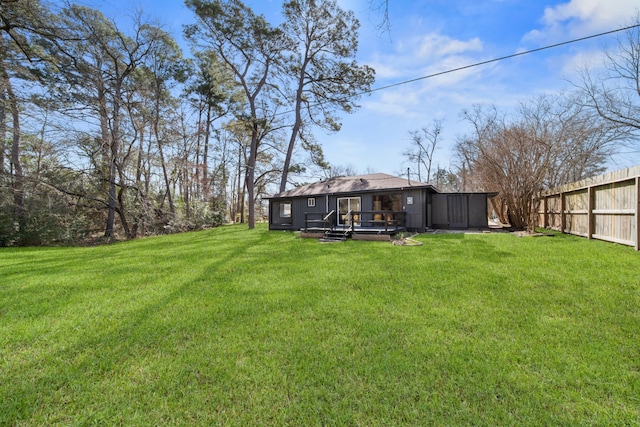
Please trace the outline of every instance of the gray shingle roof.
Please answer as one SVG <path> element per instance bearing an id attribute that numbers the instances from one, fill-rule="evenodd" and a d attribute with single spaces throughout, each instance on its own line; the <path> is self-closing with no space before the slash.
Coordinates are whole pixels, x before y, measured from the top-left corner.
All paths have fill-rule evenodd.
<path id="1" fill-rule="evenodd" d="M 431 188 L 437 192 L 437 191 L 432 185 L 382 173 L 344 177 L 337 177 L 314 183 L 301 186 L 272 196 L 274 198 L 315 196 L 328 194 L 351 193 L 412 188 Z"/>

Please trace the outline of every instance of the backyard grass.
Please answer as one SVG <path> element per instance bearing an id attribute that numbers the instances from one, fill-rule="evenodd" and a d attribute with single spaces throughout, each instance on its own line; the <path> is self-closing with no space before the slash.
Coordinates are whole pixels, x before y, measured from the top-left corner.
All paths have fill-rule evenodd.
<path id="1" fill-rule="evenodd" d="M 519 237 L 509 234 L 467 234 L 419 235 L 422 246 L 403 247 L 381 242 L 350 241 L 340 244 L 323 244 L 288 233 L 228 225 L 214 230 L 130 241 L 101 247 L 0 249 L 0 425 L 306 425 L 443 425 L 506 426 L 640 425 L 640 254 L 628 247 L 569 236 Z"/>

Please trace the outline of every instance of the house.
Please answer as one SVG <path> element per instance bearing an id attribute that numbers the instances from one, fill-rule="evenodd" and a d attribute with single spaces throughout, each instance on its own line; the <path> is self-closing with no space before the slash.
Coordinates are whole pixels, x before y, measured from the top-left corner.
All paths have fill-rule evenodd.
<path id="1" fill-rule="evenodd" d="M 359 238 L 386 238 L 401 231 L 424 232 L 429 229 L 463 229 L 488 227 L 488 199 L 496 193 L 441 193 L 433 185 L 381 173 L 365 175 L 333 178 L 301 186 L 269 197 L 269 230 L 301 230 L 304 237 L 320 237 L 332 232 Z"/>

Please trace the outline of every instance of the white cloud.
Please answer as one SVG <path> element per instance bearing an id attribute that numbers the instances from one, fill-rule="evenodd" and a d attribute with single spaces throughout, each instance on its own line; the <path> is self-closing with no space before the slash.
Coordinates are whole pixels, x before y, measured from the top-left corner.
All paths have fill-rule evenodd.
<path id="1" fill-rule="evenodd" d="M 570 2 L 551 7 L 546 8 L 543 20 L 548 25 L 555 25 L 558 23 L 569 21 L 575 21 L 584 23 L 593 29 L 596 28 L 605 29 L 626 24 L 630 17 L 630 12 L 638 9 L 639 5 L 637 0 L 571 0 Z"/>
<path id="2" fill-rule="evenodd" d="M 606 55 L 605 52 L 600 49 L 595 50 L 588 50 L 580 52 L 567 58 L 563 58 L 563 62 L 560 69 L 562 74 L 570 79 L 583 69 L 589 69 L 594 70 L 604 65 Z"/>
<path id="3" fill-rule="evenodd" d="M 432 59 L 438 59 L 453 55 L 457 55 L 469 52 L 481 52 L 483 48 L 482 43 L 478 37 L 465 41 L 461 40 L 457 40 L 447 36 L 439 34 L 428 34 L 419 38 L 415 44 L 416 51 L 415 52 L 419 58 Z"/>
<path id="4" fill-rule="evenodd" d="M 631 20 L 640 12 L 640 5 L 637 0 L 571 0 L 554 6 L 546 7 L 542 19 L 543 28 L 531 31 L 525 36 L 525 40 L 552 40 L 561 37 L 566 39 L 568 34 L 573 37 L 579 37 L 589 35 L 597 32 L 613 30 L 630 24 Z"/>
<path id="5" fill-rule="evenodd" d="M 472 55 L 483 51 L 483 45 L 480 39 L 476 37 L 469 40 L 460 40 L 436 33 L 430 33 L 415 37 L 406 39 L 396 43 L 391 52 L 387 53 L 378 52 L 369 60 L 365 62 L 376 70 L 376 76 L 378 80 L 407 78 L 409 79 L 444 71 L 458 66 L 467 65 L 475 61 Z"/>
<path id="6" fill-rule="evenodd" d="M 569 0 L 545 8 L 544 13 L 540 20 L 542 26 L 527 33 L 522 41 L 532 43 L 536 46 L 566 41 L 576 38 L 584 37 L 624 27 L 630 25 L 640 10 L 640 3 L 636 0 Z M 579 70 L 601 66 L 604 46 L 606 39 L 600 38 L 590 43 L 584 42 L 574 45 L 569 49 L 560 50 L 553 56 L 547 58 L 547 67 L 557 71 L 558 78 L 572 80 Z"/>

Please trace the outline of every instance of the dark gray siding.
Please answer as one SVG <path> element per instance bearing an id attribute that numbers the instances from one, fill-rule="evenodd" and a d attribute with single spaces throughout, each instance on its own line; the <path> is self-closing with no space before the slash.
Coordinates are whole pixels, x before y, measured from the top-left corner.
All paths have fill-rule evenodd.
<path id="1" fill-rule="evenodd" d="M 293 223 L 294 229 L 298 230 L 304 228 L 305 228 L 305 213 L 321 213 L 325 212 L 325 198 L 323 197 L 305 197 L 293 199 Z M 308 199 L 310 198 L 315 199 L 315 207 L 308 207 Z"/>
<path id="2" fill-rule="evenodd" d="M 432 209 L 431 226 L 434 228 L 488 228 L 487 194 L 483 193 L 440 193 L 432 195 Z"/>
<path id="3" fill-rule="evenodd" d="M 426 190 L 422 189 L 416 189 L 414 190 L 405 190 L 403 197 L 403 208 L 406 213 L 406 228 L 413 231 L 424 232 L 426 228 L 427 224 L 428 195 Z M 413 199 L 411 205 L 410 202 L 409 198 Z"/>
<path id="4" fill-rule="evenodd" d="M 431 225 L 432 228 L 449 228 L 447 198 L 447 194 L 432 194 Z"/>
<path id="5" fill-rule="evenodd" d="M 291 212 L 291 216 L 281 216 L 281 208 L 282 204 L 292 204 L 292 200 L 272 200 L 269 204 L 269 228 L 275 230 L 293 230 L 293 212 Z"/>
<path id="6" fill-rule="evenodd" d="M 373 202 L 375 196 L 401 194 L 402 196 L 402 210 L 406 212 L 406 227 L 411 230 L 424 232 L 427 225 L 428 211 L 426 210 L 427 204 L 431 199 L 431 195 L 424 189 L 407 189 L 401 190 L 399 189 L 395 191 L 384 191 L 373 193 L 349 194 L 331 195 L 329 198 L 329 207 L 328 211 L 337 210 L 337 199 L 345 197 L 361 197 L 361 211 L 374 211 Z M 408 204 L 409 197 L 413 198 L 413 204 Z"/>
<path id="7" fill-rule="evenodd" d="M 487 194 L 469 194 L 469 204 L 468 202 L 469 210 L 469 227 L 474 228 L 488 228 L 488 211 Z"/>
<path id="8" fill-rule="evenodd" d="M 337 199 L 344 197 L 361 197 L 361 210 L 365 212 L 373 210 L 373 204 L 374 196 L 383 195 L 402 194 L 402 209 L 406 214 L 405 226 L 412 231 L 424 232 L 428 228 L 484 228 L 488 227 L 487 194 L 483 193 L 433 193 L 431 189 L 419 188 L 406 188 L 395 190 L 356 194 L 324 195 L 315 197 L 315 206 L 308 206 L 308 197 L 297 197 L 289 199 L 271 199 L 270 204 L 270 228 L 282 230 L 299 230 L 305 228 L 305 213 L 315 213 L 319 214 L 337 211 Z M 291 217 L 280 217 L 280 207 L 282 203 L 291 203 Z M 336 214 L 332 219 L 336 222 Z"/>

